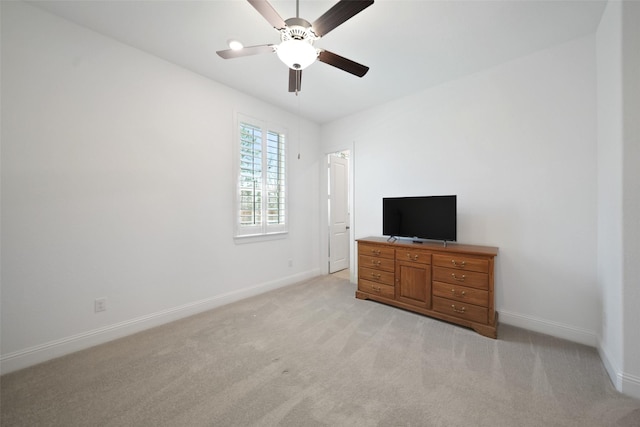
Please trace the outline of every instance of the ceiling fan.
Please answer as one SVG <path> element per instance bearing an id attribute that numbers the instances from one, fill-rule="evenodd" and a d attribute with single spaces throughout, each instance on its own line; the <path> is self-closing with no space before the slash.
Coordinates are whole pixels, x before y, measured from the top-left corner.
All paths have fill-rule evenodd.
<path id="1" fill-rule="evenodd" d="M 368 71 L 368 67 L 321 48 L 317 49 L 312 44 L 346 21 L 374 3 L 374 0 L 341 0 L 311 24 L 307 20 L 299 18 L 299 0 L 296 0 L 296 17 L 284 20 L 267 0 L 247 0 L 280 34 L 281 44 L 268 44 L 216 51 L 218 55 L 225 59 L 229 59 L 259 54 L 276 52 L 281 61 L 289 67 L 289 92 L 300 92 L 301 86 L 302 70 L 318 60 L 362 78 Z"/>

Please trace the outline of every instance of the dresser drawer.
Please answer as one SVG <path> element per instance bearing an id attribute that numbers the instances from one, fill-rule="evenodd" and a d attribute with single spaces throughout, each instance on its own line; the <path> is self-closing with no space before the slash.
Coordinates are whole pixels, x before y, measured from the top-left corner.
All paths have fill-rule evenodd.
<path id="1" fill-rule="evenodd" d="M 408 249 L 402 248 L 396 250 L 396 260 L 401 261 L 409 261 L 422 264 L 431 264 L 431 253 L 427 251 L 422 250 Z"/>
<path id="2" fill-rule="evenodd" d="M 459 318 L 471 321 L 473 322 L 487 324 L 488 322 L 488 310 L 487 308 L 438 297 L 433 297 L 433 309 L 438 312 Z"/>
<path id="3" fill-rule="evenodd" d="M 489 291 L 457 285 L 455 285 L 434 281 L 432 287 L 434 296 L 442 297 L 461 302 L 480 306 L 487 307 L 489 303 Z"/>
<path id="4" fill-rule="evenodd" d="M 433 267 L 433 281 L 446 283 L 488 290 L 489 286 L 488 274 L 469 271 L 462 271 L 455 269 L 437 267 Z"/>
<path id="5" fill-rule="evenodd" d="M 394 259 L 380 258 L 373 257 L 369 256 L 360 255 L 358 260 L 359 264 L 359 267 L 362 267 L 393 272 L 395 268 L 395 263 Z"/>
<path id="6" fill-rule="evenodd" d="M 394 286 L 394 272 L 384 271 L 360 267 L 358 277 L 360 279 L 367 280 L 379 283 Z"/>
<path id="7" fill-rule="evenodd" d="M 366 255 L 372 257 L 377 257 L 381 258 L 394 259 L 395 255 L 395 249 L 391 247 L 380 246 L 374 245 L 370 245 L 359 243 L 358 247 L 358 251 L 359 255 Z"/>
<path id="8" fill-rule="evenodd" d="M 387 285 L 374 282 L 368 280 L 358 279 L 358 290 L 369 294 L 378 295 L 386 298 L 393 299 L 395 298 L 395 287 Z"/>
<path id="9" fill-rule="evenodd" d="M 434 266 L 450 268 L 485 273 L 489 273 L 489 260 L 486 259 L 460 256 L 456 254 L 447 255 L 439 254 L 433 254 L 433 262 Z"/>

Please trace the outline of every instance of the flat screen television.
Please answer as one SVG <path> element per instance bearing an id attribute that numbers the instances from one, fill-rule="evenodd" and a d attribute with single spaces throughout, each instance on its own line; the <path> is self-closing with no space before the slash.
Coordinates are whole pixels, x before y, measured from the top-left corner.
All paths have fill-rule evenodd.
<path id="1" fill-rule="evenodd" d="M 456 241 L 457 235 L 457 199 L 455 194 L 445 196 L 403 197 L 383 198 L 383 235 L 393 237 L 401 237 L 445 241 Z"/>

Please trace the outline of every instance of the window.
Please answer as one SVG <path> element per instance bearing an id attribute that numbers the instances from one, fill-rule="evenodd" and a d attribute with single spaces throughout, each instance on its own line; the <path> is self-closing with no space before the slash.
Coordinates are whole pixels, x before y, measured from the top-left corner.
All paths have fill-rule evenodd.
<path id="1" fill-rule="evenodd" d="M 236 237 L 268 235 L 287 232 L 286 157 L 286 136 L 284 132 L 278 129 L 242 115 L 238 115 L 238 149 L 236 207 Z"/>

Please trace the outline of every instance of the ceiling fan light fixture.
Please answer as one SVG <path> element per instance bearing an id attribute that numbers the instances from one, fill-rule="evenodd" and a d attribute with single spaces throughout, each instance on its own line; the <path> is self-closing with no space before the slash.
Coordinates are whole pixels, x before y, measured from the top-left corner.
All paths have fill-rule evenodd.
<path id="1" fill-rule="evenodd" d="M 280 60 L 290 68 L 296 70 L 303 70 L 314 62 L 318 56 L 318 52 L 308 41 L 291 39 L 282 42 L 277 47 L 276 52 Z"/>

